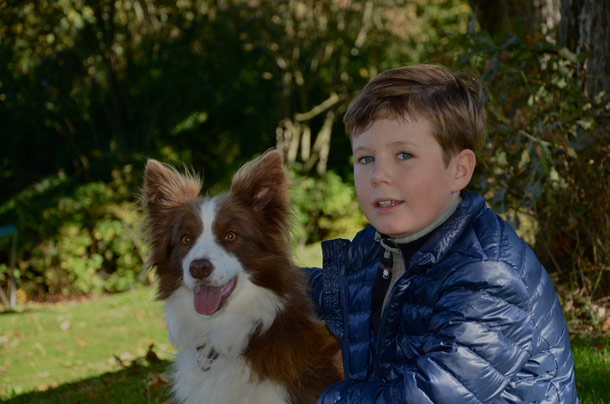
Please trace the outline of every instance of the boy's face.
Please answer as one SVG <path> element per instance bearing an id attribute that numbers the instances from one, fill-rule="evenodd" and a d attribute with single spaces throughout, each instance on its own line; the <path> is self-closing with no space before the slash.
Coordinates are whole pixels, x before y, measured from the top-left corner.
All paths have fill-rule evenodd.
<path id="1" fill-rule="evenodd" d="M 433 135 L 431 123 L 422 117 L 417 120 L 389 119 L 380 120 L 352 139 L 355 187 L 361 208 L 368 221 L 381 233 L 394 238 L 403 238 L 414 234 L 431 224 L 447 210 L 458 198 L 459 192 L 465 185 L 455 179 L 459 177 L 457 157 L 452 158 L 448 166 L 444 165 L 442 148 Z"/>

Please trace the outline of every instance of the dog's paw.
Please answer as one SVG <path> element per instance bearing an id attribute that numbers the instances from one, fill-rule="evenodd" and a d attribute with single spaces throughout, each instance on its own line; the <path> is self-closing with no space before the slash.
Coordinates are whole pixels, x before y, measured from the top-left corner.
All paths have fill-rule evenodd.
<path id="1" fill-rule="evenodd" d="M 210 370 L 213 363 L 215 361 L 218 359 L 219 355 L 214 349 L 213 347 L 206 345 L 201 346 L 197 347 L 197 353 L 196 357 L 197 363 L 200 369 L 204 372 L 206 372 Z"/>

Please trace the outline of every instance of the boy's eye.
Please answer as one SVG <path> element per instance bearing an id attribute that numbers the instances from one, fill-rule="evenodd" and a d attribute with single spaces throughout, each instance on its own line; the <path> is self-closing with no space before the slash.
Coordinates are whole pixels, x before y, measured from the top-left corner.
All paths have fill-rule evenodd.
<path id="1" fill-rule="evenodd" d="M 407 160 L 413 157 L 412 154 L 405 152 L 401 152 L 396 156 L 401 160 Z"/>
<path id="2" fill-rule="evenodd" d="M 363 156 L 358 159 L 358 163 L 361 164 L 367 164 L 373 162 L 374 160 L 372 156 Z"/>

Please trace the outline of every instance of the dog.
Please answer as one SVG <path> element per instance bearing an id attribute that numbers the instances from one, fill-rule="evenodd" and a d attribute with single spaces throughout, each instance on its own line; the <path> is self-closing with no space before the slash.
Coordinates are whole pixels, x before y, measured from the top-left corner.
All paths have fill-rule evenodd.
<path id="1" fill-rule="evenodd" d="M 291 262 L 290 245 L 290 226 L 291 210 L 287 196 L 287 180 L 280 152 L 271 151 L 243 166 L 233 177 L 230 191 L 214 197 L 200 197 L 201 180 L 190 172 L 182 173 L 155 160 L 149 160 L 146 165 L 143 195 L 146 209 L 151 254 L 147 265 L 155 270 L 158 278 L 158 296 L 164 303 L 169 339 L 177 350 L 170 377 L 174 395 L 179 401 L 189 404 L 285 403 L 289 404 L 314 403 L 325 387 L 342 378 L 342 372 L 332 359 L 339 349 L 339 343 L 323 322 L 316 318 L 312 303 L 307 295 L 304 274 Z"/>

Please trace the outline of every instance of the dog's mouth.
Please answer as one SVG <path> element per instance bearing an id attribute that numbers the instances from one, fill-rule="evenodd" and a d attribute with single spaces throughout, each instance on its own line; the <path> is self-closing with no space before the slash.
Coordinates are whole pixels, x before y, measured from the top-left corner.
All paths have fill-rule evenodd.
<path id="1" fill-rule="evenodd" d="M 222 287 L 214 287 L 202 284 L 197 285 L 194 290 L 194 305 L 195 309 L 199 314 L 206 315 L 212 315 L 222 308 L 226 300 L 234 290 L 237 281 L 237 277 L 235 277 Z"/>

